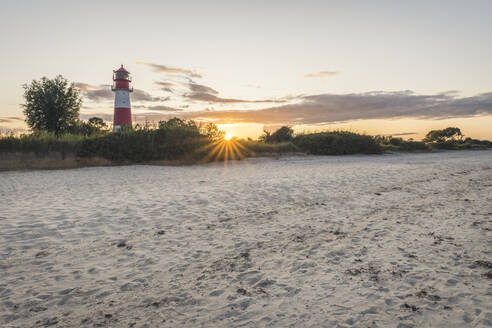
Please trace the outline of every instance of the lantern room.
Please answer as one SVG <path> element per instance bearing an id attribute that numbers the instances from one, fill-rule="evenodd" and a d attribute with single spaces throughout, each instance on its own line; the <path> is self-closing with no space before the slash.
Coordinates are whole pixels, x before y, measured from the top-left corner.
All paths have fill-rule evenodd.
<path id="1" fill-rule="evenodd" d="M 130 74 L 121 64 L 121 67 L 117 70 L 113 71 L 113 83 L 112 90 L 114 91 L 118 89 L 122 89 L 130 91 L 130 92 L 133 91 L 133 88 L 130 88 L 130 84 L 131 80 Z"/>

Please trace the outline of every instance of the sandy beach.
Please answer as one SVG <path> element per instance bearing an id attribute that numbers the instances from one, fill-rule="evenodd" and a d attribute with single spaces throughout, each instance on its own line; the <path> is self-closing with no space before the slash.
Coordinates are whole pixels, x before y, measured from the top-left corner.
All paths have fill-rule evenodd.
<path id="1" fill-rule="evenodd" d="M 182 167 L 137 166 L 97 167 L 66 170 L 0 172 L 0 327 L 393 327 L 492 327 L 492 151 L 463 151 L 441 153 L 361 156 L 255 158 L 242 161 Z"/>

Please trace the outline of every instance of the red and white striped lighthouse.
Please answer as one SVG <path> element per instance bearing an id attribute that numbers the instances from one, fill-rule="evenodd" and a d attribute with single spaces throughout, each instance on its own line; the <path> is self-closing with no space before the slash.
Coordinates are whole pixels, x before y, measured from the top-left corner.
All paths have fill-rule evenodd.
<path id="1" fill-rule="evenodd" d="M 122 65 L 119 69 L 113 72 L 113 84 L 112 89 L 115 93 L 114 114 L 113 131 L 117 131 L 119 129 L 123 126 L 132 126 L 131 111 L 130 96 L 130 92 L 133 92 L 133 88 L 134 87 L 130 88 L 130 83 L 131 81 L 130 74 Z"/>

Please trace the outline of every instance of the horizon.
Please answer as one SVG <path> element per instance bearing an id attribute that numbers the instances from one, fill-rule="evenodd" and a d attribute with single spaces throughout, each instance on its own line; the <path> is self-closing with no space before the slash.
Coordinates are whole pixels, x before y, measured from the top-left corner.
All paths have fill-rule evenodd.
<path id="1" fill-rule="evenodd" d="M 133 3 L 87 1 L 83 4 L 52 1 L 47 5 L 33 1 L 7 1 L 0 16 L 0 26 L 5 48 L 0 54 L 2 96 L 1 100 L 0 129 L 23 128 L 22 85 L 45 76 L 52 78 L 60 73 L 81 88 L 84 102 L 80 114 L 83 119 L 93 116 L 112 117 L 114 95 L 109 88 L 112 70 L 123 64 L 133 76 L 132 113 L 137 122 L 157 121 L 175 116 L 189 119 L 213 121 L 233 136 L 257 138 L 264 129 L 272 130 L 283 125 L 292 126 L 296 132 L 332 129 L 348 129 L 374 135 L 392 135 L 420 139 L 430 130 L 458 126 L 467 137 L 492 140 L 492 66 L 486 58 L 492 48 L 480 35 L 492 28 L 492 23 L 488 18 L 492 3 L 421 1 L 416 2 L 336 3 L 309 1 L 312 6 L 291 1 L 280 1 L 247 3 L 216 1 L 206 3 L 189 1 L 170 4 L 153 1 Z"/>

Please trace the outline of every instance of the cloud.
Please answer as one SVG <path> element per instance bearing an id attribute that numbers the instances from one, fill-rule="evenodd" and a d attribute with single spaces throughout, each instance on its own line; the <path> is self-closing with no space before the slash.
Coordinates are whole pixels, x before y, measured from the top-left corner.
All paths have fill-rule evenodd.
<path id="1" fill-rule="evenodd" d="M 268 102 L 275 103 L 286 102 L 283 100 L 273 100 L 269 99 L 261 100 L 249 100 L 230 98 L 223 98 L 218 96 L 219 92 L 212 88 L 207 86 L 198 84 L 190 80 L 187 86 L 189 88 L 190 92 L 183 95 L 184 98 L 196 101 L 201 101 L 211 103 L 266 103 Z"/>
<path id="2" fill-rule="evenodd" d="M 0 117 L 0 123 L 13 123 L 17 121 L 24 121 L 24 118 L 20 117 Z"/>
<path id="3" fill-rule="evenodd" d="M 380 136 L 391 136 L 395 137 L 398 136 L 402 136 L 415 135 L 419 133 L 416 132 L 403 132 L 399 133 L 383 134 Z"/>
<path id="4" fill-rule="evenodd" d="M 76 82 L 75 86 L 81 90 L 84 97 L 91 101 L 97 102 L 100 101 L 109 101 L 114 99 L 114 94 L 112 90 L 110 85 L 102 85 L 96 86 L 81 82 Z M 145 91 L 140 89 L 134 89 L 131 98 L 134 101 L 165 101 L 169 100 L 169 97 L 157 97 L 153 96 Z"/>
<path id="5" fill-rule="evenodd" d="M 79 82 L 75 82 L 75 86 L 81 90 L 84 97 L 92 101 L 97 101 L 110 100 L 114 99 L 114 95 L 111 89 L 111 85 L 103 85 L 95 86 L 85 83 Z"/>
<path id="6" fill-rule="evenodd" d="M 464 98 L 458 98 L 452 93 L 444 93 L 433 95 L 417 95 L 410 91 L 388 92 L 379 91 L 359 94 L 324 94 L 304 96 L 297 103 L 255 110 L 230 110 L 195 113 L 195 116 L 227 122 L 258 122 L 268 124 L 319 124 L 364 119 L 424 118 L 439 119 L 492 114 L 492 92 Z"/>
<path id="7" fill-rule="evenodd" d="M 209 94 L 218 95 L 218 91 L 217 91 L 212 88 L 207 86 L 201 85 L 191 82 L 188 85 L 191 92 L 196 93 L 204 93 Z"/>
<path id="8" fill-rule="evenodd" d="M 208 102 L 212 103 L 240 103 L 253 102 L 251 101 L 243 100 L 239 99 L 227 98 L 222 98 L 212 94 L 207 93 L 193 92 L 192 93 L 188 93 L 183 96 L 191 100 Z"/>
<path id="9" fill-rule="evenodd" d="M 393 136 L 400 136 L 415 135 L 418 133 L 416 132 L 404 132 L 400 133 L 395 133 L 391 135 Z"/>
<path id="10" fill-rule="evenodd" d="M 341 73 L 337 72 L 338 71 L 320 71 L 320 72 L 308 74 L 304 75 L 305 78 L 325 78 L 332 77 Z"/>
<path id="11" fill-rule="evenodd" d="M 159 86 L 161 89 L 162 90 L 170 93 L 174 93 L 173 87 L 177 86 L 176 85 L 175 83 L 168 82 L 156 81 L 158 82 L 154 82 L 154 84 Z"/>
<path id="12" fill-rule="evenodd" d="M 180 108 L 176 108 L 163 105 L 157 105 L 153 106 L 139 106 L 136 108 L 140 108 L 152 111 L 163 112 L 177 112 L 182 111 L 184 110 Z"/>
<path id="13" fill-rule="evenodd" d="M 323 124 L 364 119 L 388 119 L 411 118 L 439 119 L 485 115 L 492 115 L 492 92 L 460 98 L 457 91 L 449 91 L 436 94 L 417 94 L 408 90 L 392 92 L 378 91 L 363 93 L 335 94 L 295 95 L 278 99 L 250 100 L 220 97 L 218 91 L 205 85 L 199 84 L 188 78 L 188 82 L 161 82 L 163 87 L 180 85 L 188 90 L 182 95 L 184 99 L 214 104 L 253 103 L 279 103 L 278 105 L 256 110 L 216 110 L 182 111 L 188 104 L 176 108 L 167 106 L 156 101 L 166 101 L 170 98 L 155 97 L 141 90 L 134 92 L 133 98 L 138 101 L 149 102 L 153 101 L 158 103 L 148 103 L 149 106 L 141 105 L 137 108 L 144 108 L 151 112 L 148 116 L 159 120 L 169 116 L 174 112 L 180 112 L 180 116 L 187 119 L 197 119 L 216 120 L 217 123 L 246 122 L 255 122 L 273 125 Z M 98 93 L 104 86 L 97 87 L 81 83 L 79 87 L 95 99 L 105 96 Z M 114 97 L 111 92 L 109 100 Z"/>
<path id="14" fill-rule="evenodd" d="M 168 67 L 168 66 L 151 63 L 145 62 L 135 62 L 137 63 L 135 64 L 148 66 L 152 68 L 154 72 L 164 74 L 182 74 L 191 77 L 198 78 L 203 77 L 199 74 L 191 70 L 187 69 L 172 67 Z"/>
<path id="15" fill-rule="evenodd" d="M 134 101 L 166 101 L 170 99 L 170 97 L 155 97 L 148 93 L 142 90 L 138 89 L 134 89 L 131 98 Z"/>

